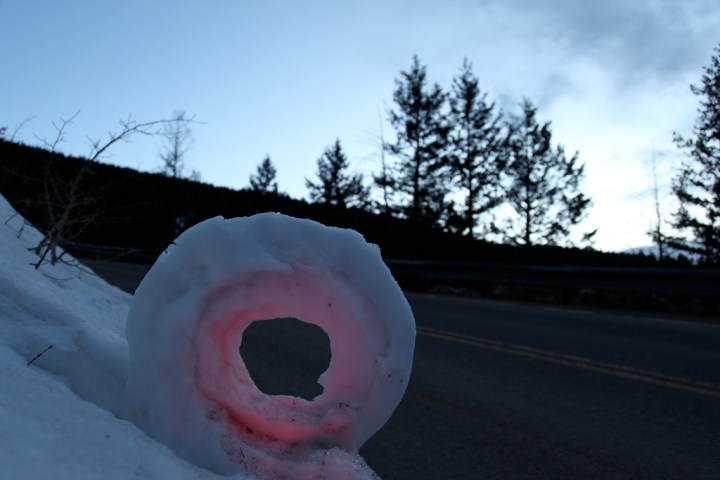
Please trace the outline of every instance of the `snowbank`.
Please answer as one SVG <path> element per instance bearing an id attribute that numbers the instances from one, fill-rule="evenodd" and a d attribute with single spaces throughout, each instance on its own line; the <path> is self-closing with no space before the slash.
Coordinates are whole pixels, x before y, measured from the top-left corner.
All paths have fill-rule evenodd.
<path id="1" fill-rule="evenodd" d="M 17 479 L 70 478 L 80 480 L 141 478 L 146 479 L 200 479 L 221 478 L 179 458 L 165 446 L 150 438 L 133 424 L 118 418 L 124 408 L 123 399 L 127 373 L 127 344 L 123 333 L 131 297 L 92 274 L 67 265 L 45 266 L 36 271 L 32 265 L 38 258 L 27 249 L 37 244 L 41 235 L 16 214 L 4 198 L 0 195 L 0 478 Z M 29 361 L 52 345 L 52 347 L 28 366 Z M 238 474 L 235 478 L 250 478 Z"/>
<path id="2" fill-rule="evenodd" d="M 227 225 L 214 232 L 187 233 L 156 265 L 135 308 L 129 332 L 136 348 L 135 364 L 131 363 L 124 328 L 132 298 L 88 271 L 67 265 L 32 267 L 37 257 L 29 250 L 41 237 L 0 195 L 0 464 L 3 478 L 171 478 L 175 479 L 224 478 L 197 465 L 240 479 L 257 478 L 371 478 L 375 476 L 356 452 L 360 445 L 386 422 L 403 394 L 411 366 L 415 327 L 409 307 L 386 270 L 379 265 L 379 253 L 353 232 L 334 229 L 326 240 L 313 222 L 299 221 L 259 222 L 244 249 L 230 256 L 217 245 L 232 246 L 236 241 Z M 332 364 L 321 380 L 327 391 L 311 402 L 292 397 L 266 396 L 249 385 L 230 384 L 226 392 L 208 376 L 200 386 L 195 380 L 206 369 L 231 382 L 247 372 L 237 351 L 243 328 L 251 320 L 286 315 L 319 324 L 331 336 Z M 171 408 L 175 431 L 151 412 L 161 401 Z M 217 345 L 235 353 L 225 370 L 212 353 Z M 189 358 L 173 357 L 188 332 L 199 347 L 185 345 Z M 191 336 L 214 327 L 230 335 L 215 338 L 221 344 L 213 345 L 211 336 Z M 247 306 L 259 307 L 242 325 L 235 322 L 237 314 Z M 250 425 L 263 429 L 262 423 L 273 425 L 263 438 L 247 434 Z M 246 450 L 255 460 L 252 477 L 241 458 Z M 300 426 L 281 430 L 274 427 L 288 423 L 294 410 Z M 335 304 L 335 315 L 321 315 L 316 307 L 320 305 Z M 258 289 L 237 288 L 250 274 L 257 283 Z M 164 359 L 152 358 L 153 341 Z M 126 420 L 128 414 L 152 436 Z M 171 377 L 162 378 L 162 370 L 170 365 Z M 125 397 L 129 364 L 132 378 Z M 229 224 L 217 218 L 210 225 Z M 305 285 L 299 291 L 287 282 Z M 355 279 L 342 269 L 353 269 Z M 231 422 L 242 429 L 227 429 Z"/>

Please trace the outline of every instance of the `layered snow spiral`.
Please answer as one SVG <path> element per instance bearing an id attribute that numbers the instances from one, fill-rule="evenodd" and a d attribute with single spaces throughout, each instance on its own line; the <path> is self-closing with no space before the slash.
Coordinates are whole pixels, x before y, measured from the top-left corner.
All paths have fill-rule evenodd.
<path id="1" fill-rule="evenodd" d="M 380 256 L 379 250 L 355 231 L 328 227 L 312 221 L 268 213 L 244 218 L 207 220 L 186 231 L 161 255 L 136 292 L 126 325 L 130 354 L 127 394 L 130 419 L 190 462 L 220 473 L 245 471 L 267 478 L 315 478 L 318 473 L 330 478 L 373 478 L 372 472 L 357 454 L 358 448 L 386 422 L 400 401 L 410 377 L 416 327 L 410 307 Z M 265 395 L 255 386 L 239 353 L 243 331 L 253 321 L 290 316 L 321 327 L 330 338 L 332 357 L 328 368 L 319 380 L 324 392 L 311 401 L 291 396 Z"/>

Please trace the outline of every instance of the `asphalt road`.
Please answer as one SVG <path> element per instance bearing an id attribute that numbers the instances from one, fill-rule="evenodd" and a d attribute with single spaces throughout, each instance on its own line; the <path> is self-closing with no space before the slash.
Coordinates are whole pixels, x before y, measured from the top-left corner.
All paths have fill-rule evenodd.
<path id="1" fill-rule="evenodd" d="M 720 479 L 720 325 L 514 304 L 480 300 L 407 293 L 418 327 L 413 373 L 406 396 L 387 425 L 362 448 L 361 454 L 378 474 L 386 480 L 397 479 Z M 242 352 L 246 363 L 271 348 L 289 353 L 255 372 L 257 384 L 271 393 L 284 386 L 264 385 L 290 364 L 314 369 L 328 358 L 321 333 L 303 328 L 295 332 L 304 339 L 286 348 L 288 323 L 280 329 L 267 328 L 255 334 L 254 351 Z M 101 274 L 132 292 L 144 272 L 141 267 L 98 263 L 91 265 Z M 311 397 L 317 393 L 307 379 L 292 392 Z M 313 344 L 306 351 L 296 346 Z"/>

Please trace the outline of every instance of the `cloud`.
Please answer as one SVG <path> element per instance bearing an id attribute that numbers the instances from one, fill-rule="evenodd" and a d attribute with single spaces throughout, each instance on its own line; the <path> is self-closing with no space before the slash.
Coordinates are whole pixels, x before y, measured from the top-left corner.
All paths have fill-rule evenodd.
<path id="1" fill-rule="evenodd" d="M 623 103 L 651 91 L 661 95 L 680 86 L 686 92 L 688 84 L 700 78 L 702 65 L 706 64 L 720 36 L 715 33 L 720 27 L 720 11 L 716 7 L 717 0 L 636 0 L 542 0 L 453 0 L 440 4 L 426 0 L 407 3 L 395 14 L 413 26 L 399 36 L 401 45 L 410 46 L 430 65 L 433 75 L 440 75 L 441 84 L 458 68 L 465 54 L 474 64 L 483 86 L 492 93 L 504 109 L 515 109 L 520 99 L 525 95 L 536 101 L 542 111 L 549 109 L 562 97 L 582 102 L 590 91 L 595 98 Z"/>
<path id="2" fill-rule="evenodd" d="M 672 80 L 697 67 L 709 41 L 717 42 L 720 38 L 709 40 L 710 34 L 720 21 L 715 0 L 686 0 L 682 2 L 673 2 L 660 0 L 641 0 L 630 2 L 623 0 L 592 0 L 580 2 L 568 0 L 552 0 L 540 2 L 533 0 L 513 0 L 504 4 L 536 25 L 536 35 L 555 42 L 571 56 L 587 57 L 616 72 L 618 81 L 631 84 L 661 78 L 665 81 Z"/>

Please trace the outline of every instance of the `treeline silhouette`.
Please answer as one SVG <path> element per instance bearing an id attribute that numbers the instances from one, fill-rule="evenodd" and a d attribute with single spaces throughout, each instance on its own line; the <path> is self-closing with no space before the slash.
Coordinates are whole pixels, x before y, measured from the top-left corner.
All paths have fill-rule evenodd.
<path id="1" fill-rule="evenodd" d="M 73 242 L 97 245 L 147 249 L 160 253 L 185 229 L 205 219 L 220 215 L 228 218 L 270 211 L 317 221 L 327 225 L 358 230 L 370 242 L 379 245 L 384 258 L 401 259 L 450 260 L 518 264 L 591 266 L 658 266 L 654 257 L 637 254 L 607 253 L 586 249 L 545 246 L 517 246 L 497 244 L 442 230 L 417 221 L 397 218 L 388 214 L 374 213 L 358 208 L 307 202 L 271 191 L 263 192 L 246 189 L 238 190 L 215 186 L 187 179 L 167 177 L 159 173 L 148 173 L 67 156 L 41 148 L 0 139 L 0 191 L 16 209 L 32 223 L 42 229 L 53 223 L 42 203 L 48 159 L 53 158 L 52 167 L 55 181 L 71 182 L 84 167 L 87 171 L 77 189 L 76 195 L 94 195 L 99 196 L 87 206 L 102 214 L 92 216 L 92 222 L 78 226 L 71 237 Z M 684 263 L 671 261 L 676 266 Z"/>
<path id="2" fill-rule="evenodd" d="M 597 230 L 578 231 L 587 217 L 592 201 L 581 189 L 586 170 L 577 153 L 569 155 L 552 140 L 551 123 L 538 120 L 536 105 L 528 99 L 522 100 L 520 116 L 502 112 L 481 88 L 470 62 L 466 59 L 448 90 L 428 80 L 426 68 L 415 55 L 412 65 L 396 78 L 392 106 L 388 111 L 388 120 L 393 129 L 393 139 L 386 141 L 381 129 L 381 171 L 373 176 L 373 186 L 382 191 L 382 201 L 370 200 L 370 188 L 364 186 L 360 176 L 347 173 L 348 163 L 339 141 L 329 147 L 318 161 L 318 182 L 306 181 L 313 201 L 339 205 L 361 205 L 400 217 L 471 237 L 519 245 L 543 245 L 590 246 Z"/>

